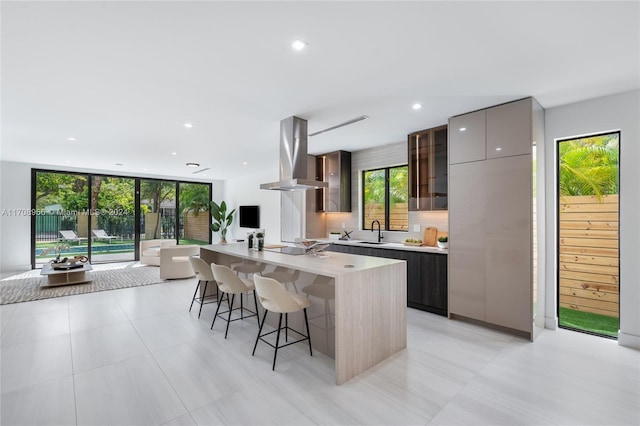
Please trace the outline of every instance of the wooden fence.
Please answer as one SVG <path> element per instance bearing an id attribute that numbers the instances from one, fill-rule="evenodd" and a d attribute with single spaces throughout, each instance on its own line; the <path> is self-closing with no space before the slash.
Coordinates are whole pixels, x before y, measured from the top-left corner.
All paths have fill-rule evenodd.
<path id="1" fill-rule="evenodd" d="M 395 203 L 391 208 L 390 213 L 390 217 L 391 228 L 394 230 L 408 230 L 408 203 Z M 365 206 L 365 211 L 364 226 L 368 229 L 372 220 L 376 219 L 379 220 L 383 229 L 385 228 L 384 215 L 384 206 L 376 203 L 370 203 Z"/>
<path id="2" fill-rule="evenodd" d="M 209 214 L 206 212 L 201 212 L 196 216 L 191 210 L 185 215 L 183 216 L 184 226 L 184 238 L 208 242 L 210 232 Z"/>
<path id="3" fill-rule="evenodd" d="M 612 317 L 619 317 L 619 282 L 618 195 L 607 195 L 598 200 L 595 196 L 582 196 L 562 197 L 560 201 L 559 270 L 560 306 L 575 310 L 600 314 Z"/>

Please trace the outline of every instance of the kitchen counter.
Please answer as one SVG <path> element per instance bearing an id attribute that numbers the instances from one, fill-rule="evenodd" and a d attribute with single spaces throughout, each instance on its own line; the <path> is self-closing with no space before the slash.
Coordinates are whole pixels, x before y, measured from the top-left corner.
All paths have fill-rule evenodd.
<path id="1" fill-rule="evenodd" d="M 426 246 L 409 246 L 402 243 L 388 242 L 383 242 L 379 244 L 368 241 L 360 240 L 345 240 L 323 239 L 316 239 L 319 241 L 335 244 L 356 246 L 374 248 L 393 250 L 400 250 L 432 253 L 441 254 L 448 254 L 448 249 L 442 249 L 438 247 Z"/>
<path id="2" fill-rule="evenodd" d="M 334 306 L 334 313 L 326 315 L 325 322 L 332 326 L 321 335 L 314 327 L 311 328 L 312 342 L 314 349 L 325 340 L 329 341 L 327 346 L 333 351 L 320 350 L 324 353 L 335 358 L 336 384 L 340 385 L 396 353 L 406 348 L 407 335 L 406 314 L 407 283 L 406 278 L 406 261 L 332 252 L 323 257 L 311 255 L 292 255 L 266 250 L 260 252 L 248 250 L 246 243 L 231 243 L 223 245 L 218 244 L 201 247 L 201 258 L 207 262 L 229 265 L 240 262 L 258 262 L 274 267 L 283 267 L 301 271 L 311 276 L 312 286 L 321 281 L 326 281 Z M 329 301 L 314 297 L 309 297 L 312 303 L 309 312 L 324 312 Z M 305 294 L 305 287 L 299 291 Z"/>

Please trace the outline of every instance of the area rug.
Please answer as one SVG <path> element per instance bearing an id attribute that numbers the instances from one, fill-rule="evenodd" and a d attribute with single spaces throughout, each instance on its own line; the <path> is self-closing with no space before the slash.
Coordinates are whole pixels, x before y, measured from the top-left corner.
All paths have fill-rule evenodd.
<path id="1" fill-rule="evenodd" d="M 47 279 L 39 274 L 40 270 L 34 270 L 0 281 L 0 305 L 44 299 L 116 289 L 154 284 L 166 282 L 159 277 L 159 268 L 150 266 L 128 265 L 129 266 L 105 270 L 96 270 L 85 273 L 93 281 L 88 283 L 45 288 L 40 287 L 41 281 Z"/>

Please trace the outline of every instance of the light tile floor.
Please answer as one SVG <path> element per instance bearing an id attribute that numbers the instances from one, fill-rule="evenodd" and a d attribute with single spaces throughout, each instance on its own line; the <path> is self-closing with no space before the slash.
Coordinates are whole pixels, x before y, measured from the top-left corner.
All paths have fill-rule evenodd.
<path id="1" fill-rule="evenodd" d="M 333 361 L 319 353 L 310 358 L 305 345 L 294 345 L 280 351 L 276 372 L 271 371 L 272 349 L 265 345 L 259 347 L 255 357 L 250 356 L 257 329 L 254 319 L 232 322 L 228 340 L 224 339 L 224 321 L 217 322 L 213 332 L 209 329 L 216 305 L 205 305 L 201 318 L 197 319 L 197 304 L 190 314 L 188 308 L 196 282 L 192 279 L 133 288 L 1 306 L 1 425 L 26 425 L 164 425 L 261 424 L 482 425 L 552 424 L 581 425 L 640 425 L 640 353 L 609 340 L 563 330 L 544 332 L 535 343 L 485 328 L 411 309 L 408 310 L 408 349 L 339 387 L 334 385 Z"/>

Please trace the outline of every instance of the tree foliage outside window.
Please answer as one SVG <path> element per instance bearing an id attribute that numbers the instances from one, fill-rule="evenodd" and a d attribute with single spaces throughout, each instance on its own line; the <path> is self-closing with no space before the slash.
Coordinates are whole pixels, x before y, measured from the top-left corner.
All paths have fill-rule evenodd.
<path id="1" fill-rule="evenodd" d="M 36 172 L 36 202 L 35 209 L 44 210 L 46 206 L 60 204 L 65 211 L 84 211 L 87 207 L 87 195 L 88 187 L 86 175 L 57 172 Z"/>
<path id="2" fill-rule="evenodd" d="M 208 184 L 194 183 L 180 183 L 180 198 L 179 203 L 181 212 L 184 216 L 189 211 L 193 212 L 196 216 L 201 212 L 209 210 L 209 206 L 211 201 L 210 188 Z"/>
<path id="3" fill-rule="evenodd" d="M 379 219 L 382 230 L 401 231 L 408 231 L 408 166 L 402 166 L 363 171 L 363 229 L 371 229 L 371 222 Z"/>
<path id="4" fill-rule="evenodd" d="M 560 166 L 559 171 L 559 191 L 561 196 L 594 195 L 599 198 L 604 195 L 613 194 L 618 194 L 619 140 L 619 133 L 615 133 L 560 142 L 558 150 Z"/>

